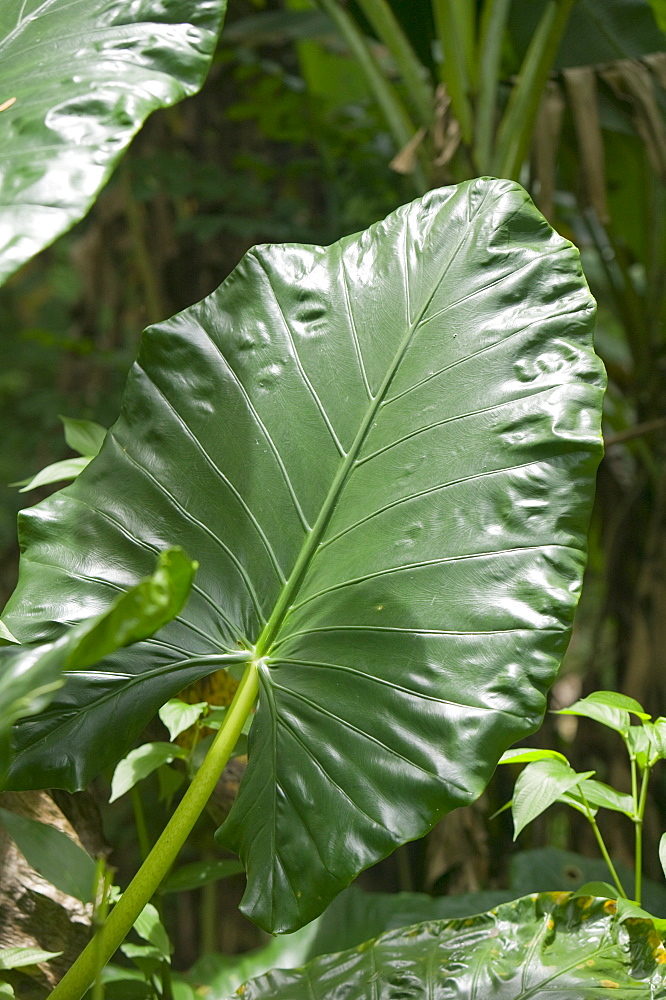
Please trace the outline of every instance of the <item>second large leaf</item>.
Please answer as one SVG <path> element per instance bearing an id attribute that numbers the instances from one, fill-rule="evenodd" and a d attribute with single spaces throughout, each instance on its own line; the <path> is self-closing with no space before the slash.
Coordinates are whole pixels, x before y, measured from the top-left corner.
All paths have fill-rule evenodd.
<path id="1" fill-rule="evenodd" d="M 574 248 L 551 230 L 520 187 L 511 182 L 480 180 L 432 192 L 369 229 L 327 248 L 302 245 L 252 249 L 215 295 L 148 332 L 127 388 L 123 411 L 99 455 L 72 486 L 23 516 L 23 575 L 6 621 L 19 638 L 41 638 L 52 626 L 93 612 L 146 572 L 156 549 L 178 542 L 201 564 L 191 599 L 178 620 L 161 631 L 159 642 L 116 658 L 98 674 L 69 678 L 61 711 L 20 736 L 13 780 L 23 786 L 48 770 L 49 784 L 81 784 L 135 735 L 153 710 L 195 676 L 213 670 L 211 655 L 255 657 L 260 675 L 259 707 L 250 738 L 249 770 L 219 839 L 239 853 L 249 869 L 245 911 L 270 931 L 292 929 L 313 918 L 360 870 L 427 830 L 443 813 L 478 796 L 506 747 L 536 727 L 568 637 L 581 580 L 594 473 L 602 449 L 599 428 L 603 373 L 590 343 L 594 308 Z M 55 776 L 49 748 L 65 763 Z"/>

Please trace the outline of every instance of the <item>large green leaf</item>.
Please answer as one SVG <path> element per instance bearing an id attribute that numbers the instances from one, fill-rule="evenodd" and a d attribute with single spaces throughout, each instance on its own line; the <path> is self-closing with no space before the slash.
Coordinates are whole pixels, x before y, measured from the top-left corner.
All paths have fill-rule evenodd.
<path id="1" fill-rule="evenodd" d="M 227 0 L 55 0 L 2 0 L 0 7 L 0 107 L 14 98 L 14 102 L 0 113 L 0 284 L 15 270 L 84 215 L 130 141 L 150 112 L 178 101 L 199 89 L 208 71 Z"/>
<path id="2" fill-rule="evenodd" d="M 540 724 L 546 691 L 564 651 L 580 586 L 594 473 L 600 452 L 601 367 L 591 348 L 592 304 L 574 248 L 552 231 L 517 184 L 483 179 L 429 193 L 368 230 L 329 247 L 255 247 L 212 297 L 147 332 L 127 389 L 122 413 L 99 454 L 73 485 L 22 515 L 23 572 L 5 620 L 20 638 L 44 638 L 78 615 L 97 610 L 144 571 L 156 549 L 177 537 L 201 566 L 187 608 L 154 642 L 110 660 L 100 672 L 70 676 L 60 709 L 27 731 L 13 775 L 14 788 L 42 782 L 76 788 L 123 753 L 153 712 L 185 684 L 233 658 L 254 658 L 260 681 L 259 707 L 250 737 L 249 769 L 219 839 L 239 853 L 250 874 L 244 909 L 265 928 L 287 931 L 313 918 L 361 870 L 406 840 L 423 835 L 444 812 L 479 795 L 504 749 Z"/>
<path id="3" fill-rule="evenodd" d="M 651 920 L 634 919 L 618 926 L 609 901 L 587 897 L 572 899 L 566 892 L 527 897 L 498 906 L 495 910 L 471 918 L 420 924 L 389 933 L 349 951 L 317 958 L 300 970 L 274 971 L 245 984 L 233 995 L 248 1000 L 396 1000 L 534 1000 L 547 997 L 556 1000 L 598 1000 L 606 995 L 621 1000 L 661 1000 L 666 996 L 665 951 Z"/>

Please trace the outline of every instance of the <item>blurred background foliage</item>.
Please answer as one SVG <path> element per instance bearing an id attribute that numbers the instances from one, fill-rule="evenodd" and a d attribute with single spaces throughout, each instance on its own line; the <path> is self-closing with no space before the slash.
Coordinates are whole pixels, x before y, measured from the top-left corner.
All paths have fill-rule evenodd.
<path id="1" fill-rule="evenodd" d="M 599 304 L 597 346 L 610 374 L 604 428 L 607 445 L 590 536 L 590 562 L 574 637 L 552 700 L 556 708 L 597 687 L 625 691 L 656 715 L 666 714 L 666 326 L 666 38 L 663 0 L 488 0 L 475 4 L 446 0 L 230 0 L 227 21 L 208 81 L 198 96 L 151 117 L 88 217 L 14 276 L 0 293 L 3 363 L 0 373 L 0 597 L 10 595 L 18 564 L 14 518 L 26 499 L 7 485 L 69 455 L 58 414 L 112 424 L 142 328 L 197 301 L 217 287 L 249 247 L 260 242 L 328 243 L 368 225 L 429 187 L 490 171 L 519 178 L 555 227 L 580 247 L 587 277 Z M 489 822 L 487 817 L 510 797 L 513 778 L 505 768 L 478 805 L 450 815 L 423 844 L 409 845 L 363 878 L 373 888 L 459 893 L 506 886 L 511 837 L 507 814 Z M 549 717 L 534 744 L 564 749 L 577 768 L 595 768 L 600 779 L 624 788 L 630 779 L 619 741 L 599 727 Z M 253 935 L 226 895 L 225 918 L 210 928 L 223 890 L 217 886 L 183 899 L 176 917 L 182 964 L 196 959 L 197 919 L 209 950 L 247 947 Z M 521 848 L 548 847 L 597 854 L 585 830 L 564 812 L 553 810 L 519 839 Z M 666 824 L 666 783 L 656 778 L 648 819 L 647 876 L 659 877 L 656 843 Z M 131 837 L 122 818 L 110 821 L 110 837 L 120 848 L 116 864 L 133 868 Z M 616 859 L 630 863 L 630 831 L 616 822 L 604 831 Z M 159 817 L 158 786 L 146 793 L 148 823 Z M 442 28 L 458 11 L 457 35 Z M 576 881 L 564 866 L 562 888 Z M 43 488 L 28 495 L 34 503 L 48 492 Z M 225 893 L 238 893 L 233 880 L 225 881 Z"/>

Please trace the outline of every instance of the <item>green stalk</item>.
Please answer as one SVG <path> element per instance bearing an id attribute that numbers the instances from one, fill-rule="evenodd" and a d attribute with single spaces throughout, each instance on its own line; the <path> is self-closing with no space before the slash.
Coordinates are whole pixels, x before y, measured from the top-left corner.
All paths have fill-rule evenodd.
<path id="1" fill-rule="evenodd" d="M 154 847 L 102 927 L 50 995 L 50 1000 L 79 1000 L 94 980 L 100 957 L 105 965 L 120 945 L 144 907 L 149 901 L 170 869 L 184 843 L 204 808 L 228 761 L 258 694 L 258 663 L 254 659 L 249 662 L 225 719 L 199 770 Z"/>
<path id="2" fill-rule="evenodd" d="M 362 33 L 351 16 L 340 5 L 336 0 L 318 0 L 319 5 L 326 12 L 337 27 L 366 79 L 369 88 L 381 111 L 397 145 L 399 151 L 413 138 L 416 128 L 394 88 L 385 78 Z M 429 188 L 421 165 L 417 165 L 414 175 L 414 180 L 418 193 L 424 193 Z"/>
<path id="3" fill-rule="evenodd" d="M 137 786 L 133 785 L 130 791 L 130 795 L 133 810 L 139 850 L 142 863 L 147 857 L 150 852 L 150 838 L 148 832 L 142 801 Z"/>
<path id="4" fill-rule="evenodd" d="M 502 43 L 511 0 L 488 0 L 484 9 L 479 47 L 479 81 L 474 153 L 476 169 L 482 174 L 491 171 L 491 163 L 497 96 L 501 64 Z"/>
<path id="5" fill-rule="evenodd" d="M 471 0 L 432 0 L 432 6 L 438 37 L 442 48 L 443 62 L 442 76 L 449 96 L 454 114 L 460 124 L 463 140 L 468 146 L 472 144 L 473 128 L 473 118 L 471 97 L 473 76 L 475 72 L 474 59 L 475 10 Z"/>
<path id="6" fill-rule="evenodd" d="M 646 764 L 642 777 L 640 796 L 635 821 L 635 882 L 634 897 L 637 904 L 641 905 L 642 885 L 642 848 L 643 826 L 647 797 L 647 793 L 650 771 L 649 765 Z"/>
<path id="7" fill-rule="evenodd" d="M 592 827 L 594 834 L 603 857 L 607 865 L 619 894 L 622 898 L 627 898 L 621 882 L 609 854 L 595 818 L 585 797 L 583 790 L 579 787 L 577 790 L 579 791 L 586 810 L 586 816 Z"/>
<path id="8" fill-rule="evenodd" d="M 498 130 L 493 171 L 497 176 L 518 179 L 523 162 L 528 152 L 534 125 L 544 88 L 575 0 L 549 0 L 529 46 Z"/>
<path id="9" fill-rule="evenodd" d="M 92 924 L 95 929 L 103 927 L 106 921 L 108 912 L 108 900 L 112 879 L 111 872 L 107 869 L 105 860 L 101 858 L 97 861 L 95 885 L 95 898 L 93 906 L 93 915 Z M 102 974 L 105 963 L 99 947 L 96 948 L 95 957 L 94 981 L 92 995 L 92 1000 L 104 1000 L 105 989 Z"/>
<path id="10" fill-rule="evenodd" d="M 405 87 L 423 125 L 428 128 L 433 118 L 433 90 L 427 79 L 427 73 L 414 51 L 409 40 L 386 0 L 358 0 L 359 6 L 381 40 L 391 53 L 404 83 Z"/>

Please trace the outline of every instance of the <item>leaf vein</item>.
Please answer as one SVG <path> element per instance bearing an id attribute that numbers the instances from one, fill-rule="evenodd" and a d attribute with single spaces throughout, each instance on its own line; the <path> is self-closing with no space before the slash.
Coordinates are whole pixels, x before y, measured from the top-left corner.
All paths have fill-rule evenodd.
<path id="1" fill-rule="evenodd" d="M 344 257 L 341 253 L 340 259 L 346 308 L 349 316 L 350 327 L 356 355 L 358 363 L 368 398 L 371 402 L 374 399 L 369 383 L 361 349 L 356 322 L 352 310 L 347 271 Z"/>
<path id="2" fill-rule="evenodd" d="M 252 414 L 271 449 L 275 459 L 281 472 L 302 526 L 306 531 L 310 530 L 310 526 L 301 507 L 297 494 L 282 458 L 273 438 L 258 412 L 245 386 L 217 343 L 205 326 L 200 325 L 200 329 L 207 337 L 214 348 L 218 353 L 222 361 L 235 382 L 245 401 L 246 405 Z"/>
<path id="3" fill-rule="evenodd" d="M 207 464 L 226 486 L 238 502 L 260 537 L 274 568 L 280 579 L 285 579 L 284 575 L 271 544 L 264 530 L 239 491 L 214 462 L 201 443 L 191 430 L 172 402 L 153 380 L 147 372 L 136 362 L 137 367 L 143 371 L 148 381 L 163 400 L 185 434 L 193 443 Z"/>
<path id="4" fill-rule="evenodd" d="M 264 274 L 273 299 L 280 314 L 286 334 L 291 346 L 294 358 L 300 375 L 318 409 L 337 450 L 343 459 L 347 454 L 337 436 L 327 412 L 321 400 L 307 374 L 302 363 L 297 349 L 293 332 L 288 322 L 279 299 L 273 287 L 269 272 L 259 257 L 252 254 Z"/>

